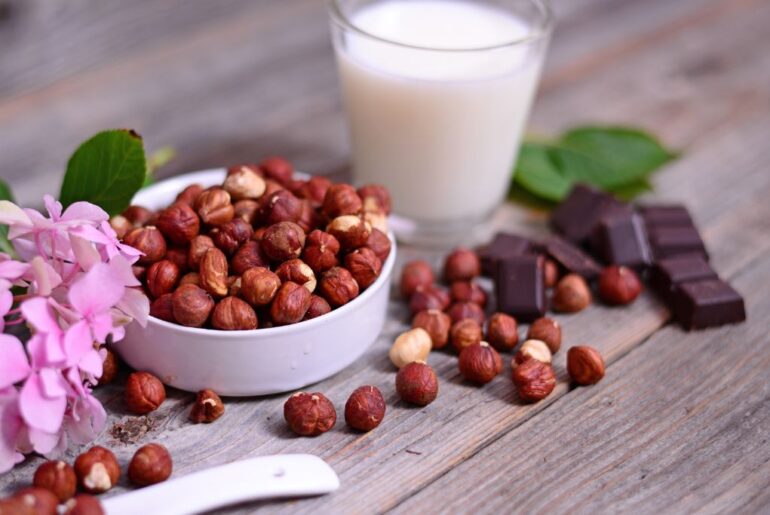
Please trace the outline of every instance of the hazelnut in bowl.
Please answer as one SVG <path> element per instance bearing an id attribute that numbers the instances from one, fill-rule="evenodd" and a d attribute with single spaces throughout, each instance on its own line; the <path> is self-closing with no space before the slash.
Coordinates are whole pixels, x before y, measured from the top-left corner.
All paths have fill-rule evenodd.
<path id="1" fill-rule="evenodd" d="M 358 188 L 296 173 L 279 175 L 264 164 L 189 173 L 160 182 L 137 193 L 132 206 L 117 221 L 124 226 L 122 240 L 145 252 L 134 268 L 152 305 L 148 326 L 128 325 L 125 338 L 112 346 L 132 368 L 153 373 L 168 385 L 191 392 L 210 389 L 222 395 L 241 396 L 267 395 L 298 389 L 331 376 L 357 360 L 377 338 L 385 322 L 396 244 L 386 225 L 388 205 L 377 186 Z"/>

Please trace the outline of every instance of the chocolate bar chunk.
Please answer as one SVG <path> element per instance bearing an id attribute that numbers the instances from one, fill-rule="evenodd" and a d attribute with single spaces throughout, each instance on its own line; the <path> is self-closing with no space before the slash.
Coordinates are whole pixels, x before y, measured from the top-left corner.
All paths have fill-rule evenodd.
<path id="1" fill-rule="evenodd" d="M 677 286 L 687 282 L 718 278 L 716 273 L 701 255 L 685 255 L 659 260 L 650 272 L 650 285 L 669 305 L 673 302 Z"/>
<path id="2" fill-rule="evenodd" d="M 744 321 L 746 317 L 744 301 L 741 295 L 727 283 L 719 279 L 708 279 L 699 281 L 683 283 L 679 286 L 674 305 L 674 314 L 677 320 L 688 330 L 719 326 Z"/>
<path id="3" fill-rule="evenodd" d="M 509 314 L 522 321 L 532 321 L 544 315 L 546 311 L 546 300 L 544 282 L 544 266 L 545 258 L 541 255 L 519 255 L 500 260 L 497 265 L 495 284 L 498 310 Z"/>
<path id="4" fill-rule="evenodd" d="M 610 195 L 583 184 L 575 185 L 567 197 L 552 213 L 550 223 L 554 230 L 573 243 L 582 243 L 590 237 L 598 221 L 607 210 L 623 204 Z"/>
<path id="5" fill-rule="evenodd" d="M 695 227 L 676 227 L 661 226 L 648 228 L 647 232 L 654 256 L 657 260 L 683 254 L 701 254 L 708 260 L 708 255 L 704 244 L 699 233 Z"/>
<path id="6" fill-rule="evenodd" d="M 662 226 L 675 227 L 679 226 L 690 227 L 694 227 L 693 221 L 687 208 L 682 205 L 649 205 L 639 207 L 639 211 L 643 218 L 648 228 Z"/>
<path id="7" fill-rule="evenodd" d="M 561 267 L 569 272 L 576 273 L 589 280 L 597 277 L 601 272 L 601 267 L 594 259 L 579 248 L 563 238 L 556 236 L 551 236 L 546 240 L 545 245 L 546 251 Z"/>
<path id="8" fill-rule="evenodd" d="M 493 278 L 497 261 L 510 257 L 529 253 L 532 249 L 532 242 L 527 238 L 515 234 L 498 232 L 490 243 L 477 250 L 481 261 L 482 270 L 482 274 Z"/>
<path id="9" fill-rule="evenodd" d="M 629 209 L 612 209 L 600 219 L 592 239 L 592 247 L 599 258 L 606 263 L 611 264 L 623 265 L 636 268 L 641 268 L 650 264 L 652 260 L 651 251 L 647 238 L 643 220 L 640 215 L 634 213 Z"/>

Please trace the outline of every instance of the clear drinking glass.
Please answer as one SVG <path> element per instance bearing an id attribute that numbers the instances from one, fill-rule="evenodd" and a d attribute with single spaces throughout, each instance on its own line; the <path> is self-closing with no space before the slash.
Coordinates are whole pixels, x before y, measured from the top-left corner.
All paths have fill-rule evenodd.
<path id="1" fill-rule="evenodd" d="M 422 244 L 448 244 L 471 238 L 473 230 L 490 217 L 507 194 L 513 168 L 538 81 L 554 21 L 547 0 L 330 0 L 332 33 L 351 143 L 354 182 L 359 184 L 379 183 L 389 187 L 394 205 L 393 227 L 399 239 Z"/>

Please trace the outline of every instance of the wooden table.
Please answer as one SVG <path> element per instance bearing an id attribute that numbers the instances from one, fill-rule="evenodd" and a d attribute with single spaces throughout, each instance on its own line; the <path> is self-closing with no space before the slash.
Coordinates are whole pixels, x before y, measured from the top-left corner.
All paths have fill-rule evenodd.
<path id="1" fill-rule="evenodd" d="M 139 445 L 155 440 L 171 448 L 177 476 L 243 457 L 289 452 L 310 452 L 325 458 L 341 476 L 340 491 L 322 498 L 239 507 L 238 513 L 257 509 L 311 513 L 396 511 L 401 512 L 763 512 L 770 510 L 770 357 L 768 345 L 770 251 L 770 2 L 759 0 L 557 0 L 559 21 L 530 129 L 548 134 L 581 122 L 632 123 L 649 127 L 685 155 L 654 178 L 655 192 L 648 198 L 684 201 L 692 209 L 718 269 L 747 299 L 749 323 L 688 334 L 668 322 L 670 312 L 648 293 L 627 310 L 594 306 L 579 315 L 562 317 L 567 346 L 586 342 L 600 349 L 608 362 L 607 377 L 594 388 L 571 388 L 566 381 L 564 350 L 554 358 L 559 384 L 550 398 L 531 406 L 518 402 L 507 372 L 482 389 L 471 387 L 461 381 L 453 355 L 437 353 L 430 358 L 442 381 L 439 399 L 423 410 L 397 403 L 387 349 L 396 334 L 406 327 L 406 308 L 394 299 L 386 330 L 362 360 L 312 389 L 325 392 L 341 411 L 349 392 L 367 382 L 381 387 L 390 405 L 383 425 L 369 435 L 354 434 L 342 424 L 317 439 L 293 438 L 282 421 L 283 395 L 259 399 L 226 399 L 226 416 L 212 425 L 192 425 L 186 419 L 193 397 L 175 390 L 159 411 L 140 419 L 125 413 L 119 385 L 102 391 L 111 418 L 100 442 L 114 449 L 124 464 Z M 268 153 L 286 154 L 302 169 L 322 174 L 346 166 L 347 148 L 324 6 L 319 0 L 134 1 L 130 2 L 0 0 L 0 174 L 13 184 L 22 202 L 37 203 L 44 192 L 56 192 L 62 166 L 78 142 L 104 127 L 133 127 L 145 136 L 149 150 L 172 144 L 179 153 L 165 174 L 255 159 Z M 543 214 L 509 204 L 495 222 L 501 227 L 531 234 L 544 233 Z M 36 457 L 0 479 L 2 494 L 26 484 L 40 460 Z M 439 255 L 402 248 L 400 261 L 422 254 L 438 263 Z"/>

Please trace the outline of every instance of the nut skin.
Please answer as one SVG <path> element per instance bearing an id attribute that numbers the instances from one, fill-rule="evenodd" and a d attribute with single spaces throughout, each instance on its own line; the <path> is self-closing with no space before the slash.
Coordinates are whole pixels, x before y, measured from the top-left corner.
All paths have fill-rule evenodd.
<path id="1" fill-rule="evenodd" d="M 458 302 L 451 305 L 447 313 L 454 323 L 464 319 L 471 319 L 475 321 L 480 325 L 483 325 L 485 320 L 485 315 L 483 309 L 478 304 L 470 302 Z"/>
<path id="2" fill-rule="evenodd" d="M 313 176 L 301 186 L 295 194 L 304 199 L 308 200 L 313 208 L 317 208 L 321 206 L 328 190 L 332 186 L 332 182 L 324 176 Z"/>
<path id="3" fill-rule="evenodd" d="M 327 301 L 323 298 L 317 295 L 311 295 L 310 307 L 308 309 L 303 320 L 308 320 L 320 317 L 332 311 L 331 307 Z"/>
<path id="4" fill-rule="evenodd" d="M 215 187 L 203 191 L 197 198 L 195 202 L 195 210 L 203 223 L 210 226 L 218 226 L 231 221 L 234 217 L 234 208 L 232 204 L 230 194 L 222 188 Z"/>
<path id="5" fill-rule="evenodd" d="M 116 485 L 121 474 L 120 466 L 114 454 L 106 448 L 99 446 L 95 446 L 85 452 L 79 455 L 74 462 L 74 470 L 78 479 L 78 485 L 81 490 L 93 494 L 97 494 L 105 492 Z"/>
<path id="6" fill-rule="evenodd" d="M 188 266 L 193 270 L 197 271 L 200 267 L 200 263 L 203 257 L 208 250 L 216 247 L 211 237 L 207 235 L 198 235 L 191 240 L 188 252 Z"/>
<path id="7" fill-rule="evenodd" d="M 238 275 L 242 275 L 248 270 L 255 267 L 265 267 L 269 266 L 269 260 L 266 255 L 262 252 L 259 241 L 246 241 L 236 252 L 231 260 L 230 265 L 232 272 Z"/>
<path id="8" fill-rule="evenodd" d="M 264 253 L 273 261 L 280 262 L 299 257 L 305 244 L 306 237 L 305 233 L 300 226 L 293 222 L 287 221 L 283 221 L 272 225 L 266 229 L 261 240 L 261 247 Z"/>
<path id="9" fill-rule="evenodd" d="M 189 250 L 186 248 L 176 247 L 167 248 L 165 259 L 166 259 L 172 262 L 178 267 L 181 274 L 187 271 L 189 267 L 188 264 L 188 258 Z"/>
<path id="10" fill-rule="evenodd" d="M 337 239 L 344 250 L 350 250 L 365 246 L 371 234 L 371 226 L 359 217 L 355 215 L 342 215 L 332 220 L 326 228 L 326 231 Z"/>
<path id="11" fill-rule="evenodd" d="M 120 361 L 116 353 L 109 349 L 105 349 L 106 353 L 103 362 L 103 368 L 102 375 L 99 377 L 98 384 L 102 385 L 110 383 L 114 381 L 118 374 L 120 369 Z"/>
<path id="12" fill-rule="evenodd" d="M 449 339 L 449 331 L 452 324 L 451 319 L 448 315 L 437 309 L 432 309 L 417 313 L 412 320 L 412 328 L 421 328 L 428 332 L 432 343 L 432 348 L 436 349 L 445 347 Z"/>
<path id="13" fill-rule="evenodd" d="M 446 258 L 443 270 L 443 276 L 447 282 L 462 281 L 468 281 L 480 275 L 481 271 L 481 265 L 478 255 L 472 250 L 465 248 L 458 248 L 451 252 Z"/>
<path id="14" fill-rule="evenodd" d="M 487 305 L 487 294 L 477 283 L 469 281 L 456 281 L 450 285 L 450 297 L 453 302 L 470 302 L 476 304 L 483 308 Z"/>
<path id="15" fill-rule="evenodd" d="M 222 416 L 225 410 L 224 405 L 220 397 L 213 390 L 208 389 L 197 392 L 197 396 L 189 415 L 189 420 L 195 423 L 210 423 L 216 420 Z"/>
<path id="16" fill-rule="evenodd" d="M 258 328 L 258 321 L 257 316 L 253 308 L 246 302 L 234 296 L 228 296 L 220 301 L 215 307 L 212 317 L 212 326 L 217 329 L 230 331 L 249 330 Z"/>
<path id="17" fill-rule="evenodd" d="M 424 362 L 420 361 L 416 361 L 406 365 L 400 369 L 396 376 L 396 389 L 399 396 L 405 402 L 419 406 L 426 406 L 435 400 L 438 394 L 439 386 L 437 376 L 431 367 Z"/>
<path id="18" fill-rule="evenodd" d="M 285 282 L 279 289 L 271 305 L 270 310 L 271 320 L 277 325 L 286 325 L 301 322 L 310 306 L 310 301 L 311 293 L 304 287 L 296 283 L 290 282 Z"/>
<path id="19" fill-rule="evenodd" d="M 605 372 L 605 363 L 599 351 L 592 347 L 588 346 L 574 346 L 569 349 L 567 355 L 567 370 L 569 375 L 574 382 L 580 385 L 590 385 L 598 383 L 604 376 Z"/>
<path id="20" fill-rule="evenodd" d="M 632 303 L 639 295 L 642 289 L 642 285 L 636 273 L 631 269 L 625 266 L 612 265 L 604 268 L 599 277 L 599 297 L 606 303 L 612 305 L 626 305 Z"/>
<path id="21" fill-rule="evenodd" d="M 382 394 L 378 388 L 370 385 L 360 387 L 353 391 L 346 403 L 344 414 L 347 425 L 356 430 L 366 432 L 373 430 L 381 423 L 384 418 L 386 410 L 386 403 Z"/>
<path id="22" fill-rule="evenodd" d="M 118 239 L 123 239 L 127 233 L 134 229 L 134 226 L 128 219 L 121 215 L 117 215 L 110 218 L 109 223 L 111 227 L 115 232 Z"/>
<path id="23" fill-rule="evenodd" d="M 175 202 L 179 202 L 184 203 L 190 206 L 194 206 L 197 198 L 204 190 L 203 186 L 199 184 L 193 184 L 188 186 L 177 195 Z"/>
<path id="24" fill-rule="evenodd" d="M 56 495 L 47 489 L 35 487 L 27 487 L 16 492 L 11 499 L 19 503 L 17 507 L 19 515 L 26 513 L 31 513 L 37 515 L 56 515 L 59 501 Z M 0 504 L 0 514 L 7 513 L 13 513 L 12 509 L 6 512 Z"/>
<path id="25" fill-rule="evenodd" d="M 552 355 L 547 345 L 543 341 L 538 340 L 529 339 L 524 342 L 519 350 L 516 354 L 511 364 L 513 369 L 514 368 L 522 363 L 526 360 L 531 358 L 549 364 L 552 362 Z"/>
<path id="26" fill-rule="evenodd" d="M 372 231 L 376 229 L 383 233 L 387 233 L 389 229 L 388 220 L 387 215 L 382 211 L 373 211 L 365 210 L 361 218 L 370 226 Z"/>
<path id="27" fill-rule="evenodd" d="M 236 201 L 261 198 L 266 189 L 266 184 L 264 179 L 249 166 L 240 166 L 228 169 L 228 174 L 223 184 L 223 189 L 230 194 L 232 200 Z"/>
<path id="28" fill-rule="evenodd" d="M 312 269 L 300 259 L 292 259 L 281 263 L 275 272 L 282 282 L 294 282 L 301 285 L 311 293 L 315 290 L 317 283 L 315 275 Z"/>
<path id="29" fill-rule="evenodd" d="M 362 212 L 363 204 L 355 189 L 351 185 L 345 184 L 334 184 L 327 189 L 321 208 L 322 213 L 330 220 L 345 215 L 356 215 Z"/>
<path id="30" fill-rule="evenodd" d="M 558 265 L 551 259 L 546 259 L 544 265 L 544 283 L 546 288 L 551 288 L 555 286 L 558 282 L 559 278 L 559 272 Z"/>
<path id="31" fill-rule="evenodd" d="M 281 285 L 281 280 L 277 275 L 268 269 L 263 267 L 256 267 L 248 270 L 241 276 L 241 287 L 239 293 L 241 297 L 254 307 L 264 306 L 273 301 Z"/>
<path id="32" fill-rule="evenodd" d="M 424 288 L 419 289 L 413 293 L 410 299 L 409 306 L 412 314 L 429 309 L 435 309 L 446 310 L 450 304 L 450 298 L 448 292 L 444 289 L 435 285 L 431 285 Z"/>
<path id="33" fill-rule="evenodd" d="M 532 358 L 528 358 L 523 362 L 513 369 L 512 376 L 513 382 L 517 389 L 520 398 L 525 402 L 536 402 L 543 399 L 549 395 L 555 387 L 556 379 L 551 365 Z"/>
<path id="34" fill-rule="evenodd" d="M 174 290 L 180 277 L 180 269 L 175 263 L 167 259 L 163 259 L 154 263 L 147 269 L 146 276 L 146 282 L 147 290 L 152 298 L 157 298 Z"/>
<path id="35" fill-rule="evenodd" d="M 266 225 L 272 225 L 281 222 L 292 222 L 299 223 L 303 216 L 303 202 L 294 195 L 288 190 L 283 189 L 274 192 L 265 198 L 261 206 L 260 215 L 262 222 Z"/>
<path id="36" fill-rule="evenodd" d="M 104 510 L 99 500 L 94 496 L 86 494 L 80 494 L 66 502 L 64 515 L 104 515 Z"/>
<path id="37" fill-rule="evenodd" d="M 568 274 L 557 283 L 552 300 L 552 307 L 557 311 L 567 313 L 574 313 L 582 310 L 589 306 L 592 300 L 592 296 L 589 288 L 585 280 L 582 276 L 575 274 Z"/>
<path id="38" fill-rule="evenodd" d="M 417 260 L 405 264 L 402 270 L 400 280 L 400 290 L 402 295 L 406 298 L 411 298 L 414 293 L 419 290 L 424 289 L 430 286 L 434 283 L 435 279 L 433 271 L 430 265 L 426 261 Z"/>
<path id="39" fill-rule="evenodd" d="M 466 380 L 478 384 L 485 384 L 493 380 L 502 370 L 502 361 L 498 352 L 486 342 L 483 341 L 478 344 L 468 346 L 462 349 L 459 356 L 458 364 L 460 372 Z"/>
<path id="40" fill-rule="evenodd" d="M 361 187 L 357 190 L 358 196 L 361 198 L 365 211 L 368 206 L 371 211 L 373 204 L 379 210 L 383 211 L 388 216 L 392 210 L 392 201 L 388 190 L 384 186 L 377 184 L 369 184 Z"/>
<path id="41" fill-rule="evenodd" d="M 382 268 L 382 262 L 372 250 L 366 247 L 362 247 L 351 252 L 345 256 L 344 261 L 345 267 L 351 274 L 361 288 L 366 289 L 379 278 Z"/>
<path id="42" fill-rule="evenodd" d="M 189 272 L 180 278 L 178 285 L 179 286 L 186 284 L 192 284 L 200 287 L 200 274 L 197 272 Z"/>
<path id="43" fill-rule="evenodd" d="M 35 472 L 33 479 L 33 486 L 49 490 L 57 497 L 60 502 L 64 502 L 74 496 L 77 484 L 77 477 L 73 468 L 65 462 L 60 460 L 52 460 L 44 463 L 39 466 Z"/>
<path id="44" fill-rule="evenodd" d="M 338 307 L 348 303 L 360 294 L 360 290 L 359 285 L 347 269 L 340 267 L 334 267 L 323 273 L 319 285 L 319 294 L 327 300 L 331 306 Z"/>
<path id="45" fill-rule="evenodd" d="M 182 203 L 177 203 L 164 210 L 158 215 L 157 226 L 163 235 L 177 245 L 187 245 L 200 231 L 200 220 L 197 215 L 189 205 Z"/>
<path id="46" fill-rule="evenodd" d="M 166 241 L 163 235 L 156 227 L 150 226 L 133 229 L 129 232 L 122 241 L 126 244 L 138 250 L 143 253 L 137 262 L 142 265 L 149 265 L 163 258 L 167 251 L 167 246 Z"/>
<path id="47" fill-rule="evenodd" d="M 210 234 L 215 245 L 229 256 L 233 255 L 242 245 L 249 241 L 253 234 L 253 228 L 246 222 L 240 218 L 236 218 L 213 229 Z"/>
<path id="48" fill-rule="evenodd" d="M 369 238 L 367 241 L 366 246 L 372 250 L 383 263 L 386 261 L 390 254 L 392 247 L 391 241 L 390 240 L 386 233 L 376 228 L 373 228 Z"/>
<path id="49" fill-rule="evenodd" d="M 252 226 L 258 217 L 259 209 L 259 202 L 252 200 L 241 200 L 234 203 L 234 218 L 240 218 Z"/>
<path id="50" fill-rule="evenodd" d="M 399 369 L 412 362 L 425 360 L 431 351 L 432 343 L 429 333 L 424 329 L 417 327 L 400 334 L 395 340 L 389 352 L 389 356 L 393 364 Z"/>
<path id="51" fill-rule="evenodd" d="M 228 292 L 227 277 L 228 279 L 228 263 L 225 255 L 219 248 L 213 248 L 207 250 L 201 261 L 199 271 L 201 287 L 213 296 L 220 297 L 226 296 Z"/>
<path id="52" fill-rule="evenodd" d="M 450 340 L 455 349 L 459 352 L 464 348 L 471 345 L 478 344 L 482 341 L 482 328 L 474 319 L 463 319 L 453 324 L 450 330 Z"/>
<path id="53" fill-rule="evenodd" d="M 294 172 L 293 166 L 289 161 L 282 157 L 278 156 L 272 156 L 265 159 L 259 163 L 259 167 L 266 177 L 275 181 L 281 184 L 285 184 L 290 181 Z"/>
<path id="54" fill-rule="evenodd" d="M 308 234 L 305 248 L 302 255 L 303 259 L 313 270 L 317 275 L 339 264 L 337 255 L 340 251 L 340 246 L 339 242 L 335 237 L 328 233 L 320 230 L 314 230 Z"/>
<path id="55" fill-rule="evenodd" d="M 335 408 L 329 399 L 319 392 L 308 393 L 304 392 L 299 392 L 292 395 L 284 404 L 284 418 L 291 430 L 298 435 L 314 437 L 326 432 L 335 425 L 337 416 Z"/>
<path id="56" fill-rule="evenodd" d="M 515 347 L 519 340 L 518 331 L 518 326 L 515 318 L 504 313 L 495 313 L 489 319 L 487 327 L 487 340 L 493 347 L 499 351 L 510 351 Z"/>
<path id="57" fill-rule="evenodd" d="M 190 327 L 202 327 L 206 322 L 214 307 L 214 302 L 210 295 L 203 289 L 193 284 L 187 284 L 177 288 L 172 297 L 172 310 L 173 316 L 177 323 Z"/>
<path id="58" fill-rule="evenodd" d="M 132 458 L 129 464 L 127 474 L 130 481 L 137 486 L 146 486 L 159 483 L 168 479 L 172 473 L 173 465 L 171 456 L 165 447 L 156 443 L 150 443 L 138 449 Z"/>
<path id="59" fill-rule="evenodd" d="M 556 353 L 560 349 L 562 341 L 562 333 L 560 325 L 557 321 L 547 317 L 543 317 L 536 320 L 531 324 L 527 335 L 527 339 L 539 340 L 546 343 L 552 353 Z"/>
<path id="60" fill-rule="evenodd" d="M 166 394 L 164 385 L 158 378 L 147 372 L 135 372 L 129 375 L 126 385 L 125 392 L 125 400 L 128 410 L 132 413 L 138 415 L 145 415 L 157 409 L 166 400 Z"/>
<path id="61" fill-rule="evenodd" d="M 154 212 L 142 206 L 136 205 L 130 205 L 121 215 L 127 219 L 132 223 L 134 227 L 142 227 L 151 223 L 151 221 L 157 216 Z"/>
<path id="62" fill-rule="evenodd" d="M 173 310 L 173 293 L 167 293 L 153 300 L 150 306 L 150 315 L 156 318 L 172 323 L 176 323 Z"/>

